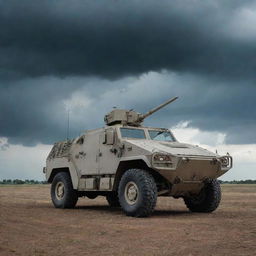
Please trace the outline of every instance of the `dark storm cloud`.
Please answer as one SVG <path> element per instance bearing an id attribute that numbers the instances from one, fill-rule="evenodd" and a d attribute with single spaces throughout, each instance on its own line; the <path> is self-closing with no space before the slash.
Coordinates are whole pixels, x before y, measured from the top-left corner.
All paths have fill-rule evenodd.
<path id="1" fill-rule="evenodd" d="M 171 1 L 136 0 L 124 1 L 91 1 L 79 0 L 69 1 L 65 0 L 59 1 L 50 0 L 46 1 L 28 0 L 24 1 L 14 0 L 8 1 L 0 1 L 0 71 L 1 77 L 10 78 L 14 73 L 18 76 L 33 77 L 47 75 L 61 76 L 78 75 L 91 75 L 112 78 L 130 75 L 136 75 L 153 70 L 158 71 L 164 69 L 216 74 L 220 76 L 231 77 L 243 77 L 254 76 L 256 67 L 256 48 L 255 39 L 239 40 L 240 29 L 232 19 L 239 10 L 251 5 L 254 1 L 220 1 L 216 0 L 200 1 L 195 0 Z"/>
<path id="2" fill-rule="evenodd" d="M 72 93 L 80 88 L 85 84 L 89 90 L 94 88 L 95 84 L 93 79 L 82 78 L 73 78 L 67 79 L 51 77 L 42 77 L 35 79 L 25 79 L 17 81 L 5 81 L 0 88 L 0 137 L 7 137 L 9 143 L 15 144 L 34 145 L 38 143 L 52 143 L 57 140 L 61 140 L 66 139 L 67 133 L 67 111 L 69 107 L 65 101 L 71 97 Z M 71 126 L 74 131 L 70 134 L 77 136 L 82 129 L 80 126 L 77 130 Z M 81 121 L 84 119 L 81 115 Z M 100 86 L 96 88 L 100 90 Z M 91 95 L 94 96 L 92 91 Z"/>
<path id="3" fill-rule="evenodd" d="M 256 128 L 256 110 L 254 106 L 256 99 L 255 73 L 256 67 L 256 4 L 252 1 L 197 0 L 161 1 L 146 0 L 136 1 L 94 1 L 78 0 L 46 1 L 28 0 L 24 1 L 12 0 L 0 1 L 0 137 L 8 137 L 8 143 L 15 144 L 34 145 L 38 143 L 50 143 L 67 137 L 67 108 L 70 108 L 70 136 L 76 136 L 84 129 L 90 129 L 104 125 L 103 116 L 114 106 L 128 109 L 134 108 L 142 113 L 171 96 L 180 95 L 179 101 L 146 120 L 146 124 L 155 126 L 170 127 L 183 120 L 191 120 L 191 125 L 204 130 L 225 132 L 228 143 L 256 143 L 254 132 Z M 153 70 L 161 73 L 149 73 Z"/>

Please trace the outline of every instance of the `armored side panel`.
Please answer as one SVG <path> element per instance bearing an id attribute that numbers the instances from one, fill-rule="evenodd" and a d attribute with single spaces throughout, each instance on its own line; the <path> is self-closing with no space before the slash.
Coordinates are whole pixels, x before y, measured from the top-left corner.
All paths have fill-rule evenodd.
<path id="1" fill-rule="evenodd" d="M 63 141 L 55 143 L 50 153 L 47 158 L 47 160 L 50 160 L 55 158 L 66 157 L 68 156 L 69 152 L 70 149 L 74 140 L 66 140 L 68 141 Z"/>
<path id="2" fill-rule="evenodd" d="M 138 122 L 140 114 L 138 112 L 118 109 L 115 109 L 106 115 L 104 119 L 107 125 L 121 124 L 135 124 Z"/>
<path id="3" fill-rule="evenodd" d="M 78 185 L 78 175 L 73 161 L 70 161 L 70 151 L 74 142 L 74 140 L 66 140 L 68 141 L 63 141 L 55 143 L 52 149 L 47 158 L 47 168 L 45 168 L 46 179 L 49 180 L 50 177 L 53 170 L 54 169 L 63 168 L 67 168 L 69 169 L 72 180 L 73 188 L 76 189 Z"/>

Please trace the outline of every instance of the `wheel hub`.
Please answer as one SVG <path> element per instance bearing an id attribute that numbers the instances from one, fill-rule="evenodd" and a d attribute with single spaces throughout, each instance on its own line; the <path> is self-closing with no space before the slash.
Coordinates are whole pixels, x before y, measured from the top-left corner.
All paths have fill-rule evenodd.
<path id="1" fill-rule="evenodd" d="M 58 182 L 56 185 L 55 190 L 55 194 L 57 199 L 60 200 L 64 197 L 64 186 L 63 182 Z"/>
<path id="2" fill-rule="evenodd" d="M 132 181 L 131 181 L 127 183 L 125 187 L 125 198 L 128 204 L 132 205 L 136 203 L 138 199 L 139 191 L 137 185 Z"/>

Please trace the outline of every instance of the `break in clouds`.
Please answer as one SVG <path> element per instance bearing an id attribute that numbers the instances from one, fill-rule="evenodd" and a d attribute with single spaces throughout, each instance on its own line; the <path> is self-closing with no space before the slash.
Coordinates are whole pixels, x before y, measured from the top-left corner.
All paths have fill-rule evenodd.
<path id="1" fill-rule="evenodd" d="M 226 143 L 256 143 L 254 132 L 256 128 L 255 116 L 256 82 L 255 72 L 256 68 L 256 1 L 183 0 L 175 1 L 132 0 L 128 1 L 87 1 L 83 0 L 41 1 L 33 0 L 21 1 L 10 0 L 0 2 L 0 137 L 7 137 L 9 142 L 13 144 L 34 145 L 38 143 L 50 143 L 66 137 L 67 119 L 67 109 L 70 109 L 70 135 L 77 136 L 82 130 L 103 126 L 103 116 L 114 106 L 125 108 L 134 108 L 141 113 L 172 96 L 180 96 L 180 100 L 148 119 L 146 124 L 170 127 L 181 121 L 190 121 L 190 125 L 205 130 L 226 133 Z"/>

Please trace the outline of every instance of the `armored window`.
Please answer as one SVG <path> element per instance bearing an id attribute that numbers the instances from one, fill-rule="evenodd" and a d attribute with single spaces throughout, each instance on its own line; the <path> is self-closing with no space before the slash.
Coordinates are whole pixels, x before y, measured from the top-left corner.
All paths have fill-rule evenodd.
<path id="1" fill-rule="evenodd" d="M 161 141 L 167 141 L 171 142 L 175 141 L 174 137 L 173 136 L 169 131 L 163 131 L 159 130 L 161 131 L 155 130 L 150 130 L 149 131 L 148 130 L 150 137 L 152 140 Z"/>
<path id="2" fill-rule="evenodd" d="M 146 138 L 145 135 L 145 134 L 144 130 L 140 129 L 134 129 L 124 128 L 120 128 L 121 134 L 124 139 L 124 137 L 127 138 L 144 139 Z"/>

